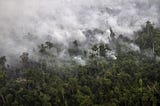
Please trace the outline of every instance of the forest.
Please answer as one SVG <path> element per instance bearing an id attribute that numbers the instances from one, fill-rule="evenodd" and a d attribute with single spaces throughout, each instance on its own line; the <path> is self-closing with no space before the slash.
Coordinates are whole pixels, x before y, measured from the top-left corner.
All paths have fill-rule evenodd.
<path id="1" fill-rule="evenodd" d="M 109 44 L 101 43 L 94 44 L 89 48 L 85 49 L 81 48 L 80 43 L 76 40 L 72 42 L 72 46 L 68 49 L 68 53 L 70 57 L 80 56 L 85 61 L 81 64 L 78 64 L 74 59 L 63 61 L 57 59 L 50 51 L 52 49 L 56 49 L 57 53 L 60 48 L 53 42 L 46 41 L 45 43 L 38 45 L 39 53 L 40 57 L 38 61 L 31 58 L 29 58 L 30 54 L 26 52 L 19 56 L 19 63 L 17 66 L 13 67 L 7 64 L 7 60 L 6 56 L 0 56 L 0 106 L 160 106 L 160 28 L 154 26 L 151 22 L 147 21 L 141 30 L 134 32 L 135 39 L 130 39 L 122 35 L 116 35 L 110 27 L 110 37 Z M 92 30 L 85 31 L 86 36 L 90 36 L 96 33 L 104 33 L 99 29 Z"/>

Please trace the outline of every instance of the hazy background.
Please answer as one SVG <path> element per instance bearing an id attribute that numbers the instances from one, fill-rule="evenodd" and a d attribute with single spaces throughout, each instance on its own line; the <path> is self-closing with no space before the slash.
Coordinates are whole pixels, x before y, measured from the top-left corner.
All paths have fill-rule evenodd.
<path id="1" fill-rule="evenodd" d="M 0 56 L 4 55 L 8 56 L 8 59 L 14 58 L 15 60 L 23 52 L 28 52 L 32 55 L 35 55 L 34 51 L 40 43 L 44 43 L 46 41 L 57 42 L 62 44 L 66 47 L 68 46 L 68 42 L 76 40 L 82 42 L 86 40 L 86 36 L 83 33 L 84 30 L 97 28 L 106 31 L 106 33 L 102 35 L 96 35 L 99 42 L 104 41 L 102 42 L 107 42 L 107 36 L 109 36 L 109 26 L 118 34 L 122 34 L 126 36 L 132 36 L 133 32 L 141 28 L 141 27 L 148 19 L 156 25 L 154 26 L 159 26 L 160 20 L 160 0 L 0 0 Z"/>

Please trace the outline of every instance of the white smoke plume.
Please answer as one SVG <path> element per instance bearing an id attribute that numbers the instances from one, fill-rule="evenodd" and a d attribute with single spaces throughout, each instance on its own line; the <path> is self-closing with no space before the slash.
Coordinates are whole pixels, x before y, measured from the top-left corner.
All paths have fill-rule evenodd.
<path id="1" fill-rule="evenodd" d="M 82 42 L 86 40 L 86 37 L 83 32 L 87 29 L 92 29 L 97 28 L 106 31 L 111 27 L 117 34 L 123 34 L 129 36 L 133 35 L 133 32 L 141 28 L 141 25 L 145 23 L 148 20 L 152 21 L 156 26 L 159 26 L 160 20 L 160 13 L 159 15 L 160 7 L 160 0 L 0 0 L 0 55 L 5 55 L 11 58 L 15 58 L 24 52 L 28 52 L 34 55 L 33 51 L 34 47 L 36 49 L 37 45 L 43 42 L 48 41 L 61 43 L 67 47 L 69 42 L 74 40 L 78 40 Z M 98 41 L 102 41 L 105 42 L 102 36 L 97 37 Z M 107 35 L 104 34 L 104 36 L 109 36 Z"/>

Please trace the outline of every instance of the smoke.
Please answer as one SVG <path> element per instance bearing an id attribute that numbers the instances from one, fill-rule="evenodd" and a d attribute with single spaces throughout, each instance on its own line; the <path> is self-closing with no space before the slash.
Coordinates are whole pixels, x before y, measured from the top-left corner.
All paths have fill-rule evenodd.
<path id="1" fill-rule="evenodd" d="M 145 23 L 148 20 L 152 21 L 156 26 L 159 26 L 160 20 L 159 10 L 160 10 L 160 0 L 0 0 L 0 55 L 4 55 L 8 56 L 8 59 L 14 58 L 16 59 L 23 52 L 28 52 L 34 56 L 35 55 L 34 51 L 40 43 L 47 41 L 55 42 L 62 44 L 67 48 L 70 42 L 77 40 L 81 42 L 87 41 L 85 34 L 82 32 L 88 29 L 95 29 L 95 28 L 103 30 L 107 32 L 110 26 L 114 30 L 116 34 L 123 34 L 127 36 L 132 37 L 133 32 L 141 28 L 141 25 Z M 108 42 L 107 40 L 108 33 L 101 35 L 97 34 L 96 37 L 98 41 Z M 104 41 L 103 36 L 107 39 Z"/>

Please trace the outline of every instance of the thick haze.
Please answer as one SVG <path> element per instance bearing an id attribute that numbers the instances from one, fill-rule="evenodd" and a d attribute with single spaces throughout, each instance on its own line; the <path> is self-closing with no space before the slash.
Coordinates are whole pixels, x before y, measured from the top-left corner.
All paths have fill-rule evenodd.
<path id="1" fill-rule="evenodd" d="M 92 29 L 96 28 L 106 30 L 106 32 L 103 36 L 98 34 L 97 37 L 98 41 L 101 41 L 108 42 L 103 40 L 109 34 L 108 30 L 110 26 L 118 34 L 123 34 L 127 36 L 131 36 L 133 32 L 141 28 L 141 26 L 148 20 L 152 21 L 155 25 L 159 26 L 160 20 L 160 0 L 0 0 L 0 56 L 3 55 L 16 58 L 23 52 L 28 52 L 32 54 L 33 53 L 33 49 L 37 47 L 40 43 L 44 43 L 46 41 L 56 42 L 64 44 L 67 47 L 69 41 L 78 40 L 82 42 L 86 40 L 86 36 L 82 33 L 87 29 Z"/>

